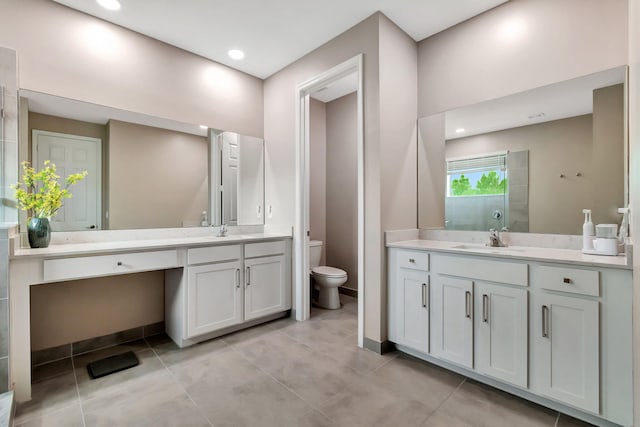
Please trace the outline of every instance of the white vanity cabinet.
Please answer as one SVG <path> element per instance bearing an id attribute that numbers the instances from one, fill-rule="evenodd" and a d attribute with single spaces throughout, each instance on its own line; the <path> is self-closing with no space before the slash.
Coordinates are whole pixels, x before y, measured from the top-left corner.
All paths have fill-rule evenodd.
<path id="1" fill-rule="evenodd" d="M 431 328 L 432 332 L 431 347 L 433 356 L 473 369 L 473 282 L 467 279 L 438 275 L 434 279 L 431 291 L 432 301 L 432 309 Z"/>
<path id="2" fill-rule="evenodd" d="M 533 306 L 532 348 L 533 354 L 532 369 L 538 375 L 531 388 L 539 393 L 593 413 L 599 413 L 600 381 L 599 341 L 600 331 L 599 300 L 590 296 L 599 296 L 599 276 L 598 271 L 548 266 L 540 266 L 533 271 L 536 284 L 542 290 L 535 297 Z"/>
<path id="3" fill-rule="evenodd" d="M 432 354 L 437 357 L 513 384 L 527 387 L 527 300 L 528 268 L 526 264 L 441 254 L 433 254 L 432 270 L 436 273 L 432 288 Z"/>
<path id="4" fill-rule="evenodd" d="M 183 268 L 165 271 L 165 314 L 166 332 L 179 346 L 184 347 L 198 342 L 279 316 L 291 308 L 291 256 L 289 239 L 260 242 L 192 248 L 187 249 L 187 265 Z"/>
<path id="5" fill-rule="evenodd" d="M 632 271 L 612 262 L 613 267 L 594 265 L 584 265 L 572 260 L 565 263 L 523 257 L 495 256 L 487 250 L 479 255 L 449 251 L 418 249 L 427 245 L 411 241 L 404 245 L 391 245 L 388 250 L 388 304 L 389 339 L 400 350 L 509 392 L 598 425 L 631 425 L 633 409 L 632 374 Z M 427 267 L 421 271 L 402 254 L 410 254 L 414 260 L 425 259 Z M 423 308 L 422 283 L 430 292 Z M 600 261 L 600 257 L 587 257 L 583 263 Z"/>
<path id="6" fill-rule="evenodd" d="M 238 324 L 242 322 L 242 291 L 240 285 L 241 262 L 239 261 L 192 266 L 187 267 L 187 292 L 188 296 L 187 309 L 188 314 L 187 329 L 187 336 L 192 337 L 211 332 L 219 329 Z"/>
<path id="7" fill-rule="evenodd" d="M 479 281 L 475 283 L 475 342 L 476 370 L 481 373 L 520 387 L 526 388 L 528 384 L 528 291 L 525 289 Z"/>
<path id="8" fill-rule="evenodd" d="M 398 267 L 389 272 L 394 276 L 389 282 L 389 296 L 390 312 L 395 315 L 389 317 L 389 337 L 391 341 L 395 342 L 425 353 L 429 352 L 429 321 L 430 299 L 430 277 L 428 273 L 429 255 L 424 252 L 399 250 L 391 252 L 392 262 Z"/>
<path id="9" fill-rule="evenodd" d="M 286 245 L 284 241 L 255 243 L 245 245 L 244 278 L 244 320 L 250 320 L 286 310 L 291 307 L 291 287 L 287 275 L 287 265 L 285 256 L 286 250 Z"/>

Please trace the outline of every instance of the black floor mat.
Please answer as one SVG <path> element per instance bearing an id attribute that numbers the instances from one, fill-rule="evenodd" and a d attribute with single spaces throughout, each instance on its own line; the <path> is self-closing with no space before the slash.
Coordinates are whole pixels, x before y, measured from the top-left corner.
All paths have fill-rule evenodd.
<path id="1" fill-rule="evenodd" d="M 95 361 L 87 365 L 87 369 L 90 376 L 93 379 L 99 378 L 120 371 L 139 365 L 139 360 L 133 351 L 129 351 L 124 353 L 112 356 Z"/>

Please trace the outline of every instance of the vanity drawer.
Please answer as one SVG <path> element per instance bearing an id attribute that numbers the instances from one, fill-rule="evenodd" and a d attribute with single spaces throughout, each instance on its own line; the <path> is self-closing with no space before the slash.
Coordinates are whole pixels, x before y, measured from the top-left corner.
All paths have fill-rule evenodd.
<path id="1" fill-rule="evenodd" d="M 480 280 L 524 286 L 528 286 L 528 264 L 513 262 L 507 262 L 488 259 L 485 257 L 469 257 L 438 255 L 433 258 L 434 269 L 438 273 L 448 275 Z"/>
<path id="2" fill-rule="evenodd" d="M 198 264 L 231 261 L 240 259 L 241 255 L 241 245 L 223 245 L 218 246 L 195 248 L 188 249 L 187 254 L 188 264 Z"/>
<path id="3" fill-rule="evenodd" d="M 550 290 L 580 294 L 594 296 L 599 296 L 599 273 L 598 271 L 569 268 L 564 267 L 538 266 L 536 277 L 536 282 L 539 283 L 541 288 Z"/>
<path id="4" fill-rule="evenodd" d="M 177 250 L 168 250 L 166 251 L 156 251 L 110 255 L 94 256 L 44 260 L 43 269 L 43 277 L 45 281 L 52 281 L 76 279 L 109 275 L 168 269 L 178 267 Z"/>
<path id="5" fill-rule="evenodd" d="M 286 250 L 286 245 L 285 241 L 281 240 L 280 241 L 276 241 L 253 243 L 245 244 L 244 252 L 245 258 L 249 258 L 267 256 L 284 254 Z"/>
<path id="6" fill-rule="evenodd" d="M 419 251 L 397 250 L 397 262 L 399 267 L 424 271 L 429 271 L 429 253 Z"/>

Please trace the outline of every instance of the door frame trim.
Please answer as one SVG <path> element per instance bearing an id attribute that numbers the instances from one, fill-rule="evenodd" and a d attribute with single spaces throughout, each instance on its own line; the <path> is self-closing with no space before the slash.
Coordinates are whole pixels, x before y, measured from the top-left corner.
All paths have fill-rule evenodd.
<path id="1" fill-rule="evenodd" d="M 295 95 L 296 111 L 296 211 L 293 237 L 294 249 L 294 276 L 295 280 L 294 307 L 296 321 L 309 319 L 310 312 L 309 259 L 307 230 L 309 230 L 309 146 L 310 142 L 309 121 L 309 98 L 311 94 L 345 76 L 356 73 L 357 77 L 357 194 L 357 202 L 358 294 L 358 346 L 362 348 L 364 339 L 364 299 L 365 295 L 364 246 L 364 109 L 363 76 L 363 54 L 359 54 L 344 62 L 297 85 Z"/>

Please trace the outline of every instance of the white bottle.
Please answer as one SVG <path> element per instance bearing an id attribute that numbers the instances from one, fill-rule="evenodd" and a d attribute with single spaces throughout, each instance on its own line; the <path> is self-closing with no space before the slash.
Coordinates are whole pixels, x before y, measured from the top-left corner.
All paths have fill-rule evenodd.
<path id="1" fill-rule="evenodd" d="M 583 225 L 583 250 L 593 250 L 593 241 L 595 233 L 593 224 L 591 218 L 591 209 L 584 209 L 582 211 L 585 215 L 585 221 Z"/>
<path id="2" fill-rule="evenodd" d="M 206 211 L 202 211 L 201 218 L 201 224 L 199 224 L 203 227 L 208 227 L 209 225 L 207 216 L 207 212 Z"/>

